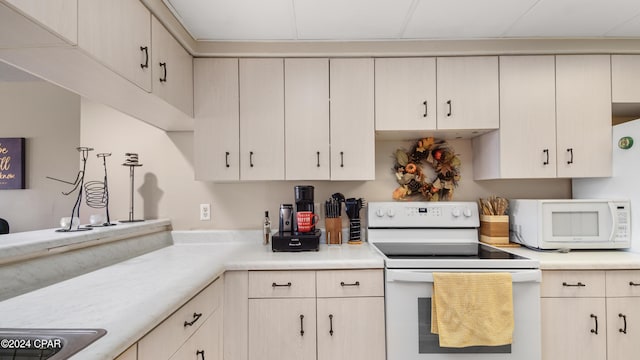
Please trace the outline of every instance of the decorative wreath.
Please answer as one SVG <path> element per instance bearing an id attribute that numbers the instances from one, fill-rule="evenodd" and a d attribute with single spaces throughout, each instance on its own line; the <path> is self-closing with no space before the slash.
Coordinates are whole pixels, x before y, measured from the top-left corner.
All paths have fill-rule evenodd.
<path id="1" fill-rule="evenodd" d="M 400 185 L 393 193 L 393 200 L 400 200 L 421 195 L 428 201 L 451 200 L 453 196 L 453 191 L 460 179 L 460 160 L 451 147 L 443 140 L 435 140 L 432 136 L 420 140 L 413 146 L 410 152 L 402 149 L 396 150 L 394 170 L 397 181 Z M 420 165 L 424 162 L 428 163 L 436 173 L 436 177 L 432 180 L 428 179 Z"/>

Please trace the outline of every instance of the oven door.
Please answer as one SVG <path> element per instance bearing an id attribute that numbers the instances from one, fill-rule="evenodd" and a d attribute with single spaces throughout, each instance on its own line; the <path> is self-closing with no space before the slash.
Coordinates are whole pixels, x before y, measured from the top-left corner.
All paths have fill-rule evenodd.
<path id="1" fill-rule="evenodd" d="M 480 346 L 456 349 L 439 347 L 438 337 L 430 332 L 431 316 L 431 302 L 433 286 L 433 273 L 444 270 L 414 269 L 386 269 L 386 295 L 387 353 L 387 360 L 426 360 L 469 359 L 480 360 L 499 359 L 539 360 L 541 356 L 540 323 L 540 284 L 541 274 L 540 270 L 495 270 L 445 269 L 446 272 L 464 272 L 479 271 L 486 272 L 507 271 L 512 273 L 514 314 L 514 330 L 512 345 L 494 347 Z"/>

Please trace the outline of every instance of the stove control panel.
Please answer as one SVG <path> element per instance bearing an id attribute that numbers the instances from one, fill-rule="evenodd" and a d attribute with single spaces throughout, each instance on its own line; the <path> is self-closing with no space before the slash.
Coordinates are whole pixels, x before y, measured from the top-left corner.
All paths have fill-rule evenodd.
<path id="1" fill-rule="evenodd" d="M 368 228 L 466 228 L 479 227 L 479 214 L 476 202 L 368 202 Z"/>

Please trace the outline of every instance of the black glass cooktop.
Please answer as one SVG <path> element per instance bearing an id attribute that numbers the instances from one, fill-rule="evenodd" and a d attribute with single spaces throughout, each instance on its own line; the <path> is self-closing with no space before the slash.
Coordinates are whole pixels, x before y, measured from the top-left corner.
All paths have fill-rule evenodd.
<path id="1" fill-rule="evenodd" d="M 527 258 L 517 255 L 480 243 L 428 243 L 391 242 L 387 243 L 373 243 L 384 255 L 390 259 L 423 259 L 427 258 L 448 259 L 504 260 L 518 260 Z"/>

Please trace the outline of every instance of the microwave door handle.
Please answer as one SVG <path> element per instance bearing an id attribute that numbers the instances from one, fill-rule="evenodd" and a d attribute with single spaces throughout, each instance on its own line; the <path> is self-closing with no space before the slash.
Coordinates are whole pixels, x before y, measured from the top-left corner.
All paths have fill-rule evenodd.
<path id="1" fill-rule="evenodd" d="M 433 272 L 439 272 L 439 270 L 437 269 L 425 271 L 426 270 L 419 270 L 415 271 L 411 270 L 393 270 L 391 269 L 386 271 L 386 282 L 402 282 L 425 283 L 433 283 Z M 534 269 L 527 270 L 523 270 L 510 273 L 512 274 L 512 283 L 541 282 L 541 274 L 540 270 Z M 490 272 L 501 272 L 497 270 L 493 270 Z M 444 272 L 452 272 L 449 270 L 444 270 Z M 465 272 L 464 270 L 459 272 Z"/>
<path id="2" fill-rule="evenodd" d="M 618 221 L 616 211 L 616 205 L 611 200 L 608 204 L 610 209 L 610 213 L 612 220 L 612 226 L 608 241 L 613 242 L 615 238 L 615 234 L 618 227 Z"/>

